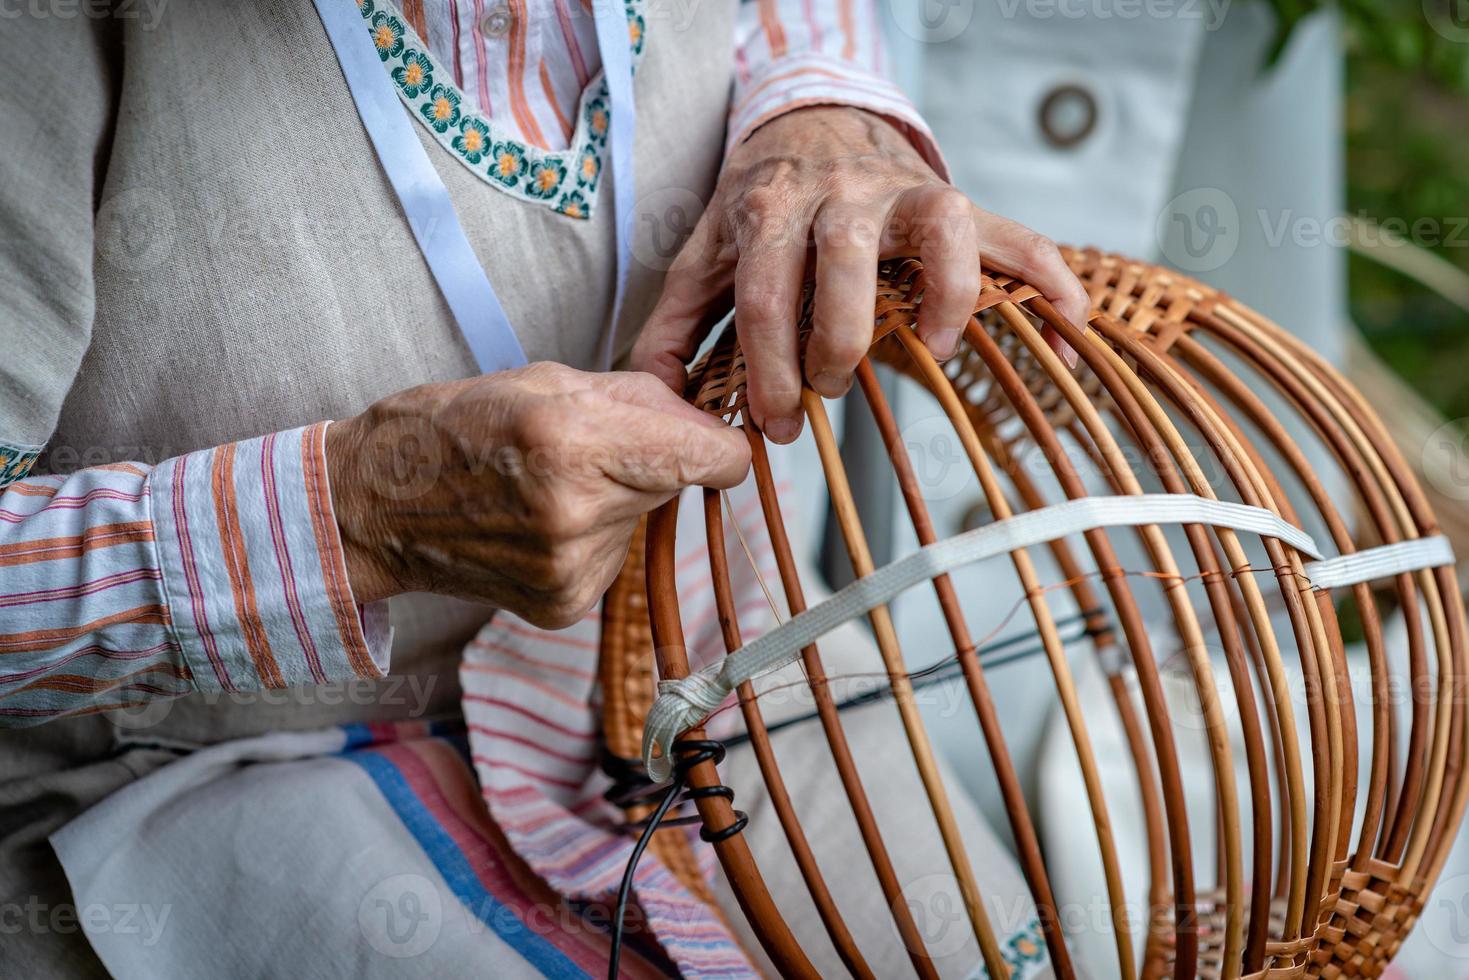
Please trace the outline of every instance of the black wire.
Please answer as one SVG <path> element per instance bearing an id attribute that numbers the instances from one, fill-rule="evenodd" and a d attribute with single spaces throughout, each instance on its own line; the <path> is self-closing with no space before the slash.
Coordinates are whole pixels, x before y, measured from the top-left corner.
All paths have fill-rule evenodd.
<path id="1" fill-rule="evenodd" d="M 687 788 L 688 771 L 705 762 L 720 763 L 725 756 L 725 745 L 719 741 L 707 739 L 682 739 L 673 746 L 670 754 L 675 756 L 672 779 L 655 811 L 644 823 L 642 832 L 630 856 L 619 888 L 614 917 L 612 942 L 609 959 L 609 979 L 617 978 L 624 935 L 627 905 L 637 864 L 660 825 L 671 826 L 676 822 L 663 823 L 665 816 L 682 790 L 681 802 L 712 798 L 722 798 L 732 802 L 735 794 L 731 788 L 718 784 L 710 786 Z M 749 822 L 748 814 L 736 809 L 733 823 L 718 831 L 711 831 L 706 825 L 700 828 L 700 838 L 707 843 L 715 844 L 739 834 Z M 681 819 L 678 823 L 686 823 L 690 820 Z"/>
<path id="2" fill-rule="evenodd" d="M 648 821 L 631 854 L 619 887 L 613 923 L 613 933 L 609 961 L 608 980 L 617 980 L 623 939 L 627 904 L 636 867 L 651 838 L 682 788 L 685 778 L 683 773 L 677 773 L 654 813 Z"/>
<path id="3" fill-rule="evenodd" d="M 688 771 L 702 762 L 722 762 L 727 745 L 741 744 L 751 739 L 748 731 L 723 741 L 685 739 L 675 743 L 671 753 L 676 756 L 670 783 L 656 784 L 648 777 L 639 760 L 620 757 L 603 747 L 600 762 L 602 770 L 614 781 L 603 797 L 624 810 L 639 806 L 662 794 L 654 811 L 649 817 L 628 824 L 625 829 L 642 828 L 620 882 L 614 915 L 608 977 L 616 980 L 619 971 L 627 908 L 636 868 L 655 832 L 662 827 L 688 825 L 702 820 L 696 813 L 667 820 L 667 813 L 676 804 L 717 796 L 733 802 L 733 790 L 723 785 L 687 788 Z M 992 643 L 977 650 L 986 669 L 1001 666 L 1045 652 L 1044 642 L 1034 642 L 1038 634 L 1032 631 Z M 947 681 L 961 671 L 960 661 L 950 658 L 909 674 L 914 691 Z M 708 843 L 717 843 L 740 833 L 748 822 L 748 815 L 736 809 L 734 823 L 718 832 L 701 826 L 700 838 Z M 890 684 L 837 702 L 838 711 L 881 701 L 893 695 Z M 768 734 L 818 718 L 816 711 L 767 725 Z M 1109 627 L 1086 627 L 1072 636 L 1061 636 L 1062 644 L 1105 632 Z M 1056 621 L 1057 627 L 1083 622 L 1100 611 L 1089 610 Z M 1017 651 L 1006 650 L 1026 641 L 1033 641 Z"/>

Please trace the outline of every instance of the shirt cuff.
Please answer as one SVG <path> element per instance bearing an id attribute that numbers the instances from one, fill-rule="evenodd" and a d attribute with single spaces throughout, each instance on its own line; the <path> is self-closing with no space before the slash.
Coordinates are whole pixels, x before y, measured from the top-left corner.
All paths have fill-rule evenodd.
<path id="1" fill-rule="evenodd" d="M 174 634 L 199 690 L 228 692 L 326 683 L 343 679 L 383 677 L 388 667 L 390 638 L 385 602 L 364 608 L 353 598 L 331 499 L 325 455 L 325 422 L 175 457 L 159 465 L 149 476 L 152 518 Z"/>
<path id="2" fill-rule="evenodd" d="M 760 126 L 785 113 L 801 108 L 819 105 L 837 105 L 855 107 L 883 116 L 904 134 L 939 176 L 948 181 L 950 173 L 931 131 L 907 96 L 891 81 L 857 67 L 850 62 L 817 53 L 804 53 L 773 59 L 748 79 L 736 83 L 728 127 L 726 155 Z"/>

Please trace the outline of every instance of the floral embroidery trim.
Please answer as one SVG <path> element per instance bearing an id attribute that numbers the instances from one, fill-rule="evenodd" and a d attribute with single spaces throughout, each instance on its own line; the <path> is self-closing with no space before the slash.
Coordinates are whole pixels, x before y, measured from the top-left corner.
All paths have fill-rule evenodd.
<path id="1" fill-rule="evenodd" d="M 576 219 L 592 217 L 606 150 L 610 111 L 605 71 L 599 71 L 581 93 L 575 131 L 567 149 L 551 152 L 508 136 L 491 118 L 472 109 L 464 93 L 453 81 L 452 72 L 444 70 L 391 0 L 358 0 L 358 7 L 376 49 L 400 97 L 415 118 L 429 129 L 436 140 L 476 175 L 501 191 Z M 646 28 L 642 8 L 645 0 L 624 0 L 634 71 L 642 58 Z"/>
<path id="2" fill-rule="evenodd" d="M 41 454 L 43 447 L 0 443 L 0 490 L 26 477 Z"/>

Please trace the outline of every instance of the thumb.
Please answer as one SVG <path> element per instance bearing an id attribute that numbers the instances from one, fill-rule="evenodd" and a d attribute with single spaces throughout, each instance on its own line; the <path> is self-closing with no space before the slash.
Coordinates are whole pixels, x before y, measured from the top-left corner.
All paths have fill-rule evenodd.
<path id="1" fill-rule="evenodd" d="M 608 399 L 596 420 L 608 452 L 602 456 L 603 471 L 608 478 L 633 490 L 649 493 L 673 493 L 692 485 L 728 488 L 740 484 L 747 474 L 751 458 L 748 440 L 735 428 L 631 403 Z"/>

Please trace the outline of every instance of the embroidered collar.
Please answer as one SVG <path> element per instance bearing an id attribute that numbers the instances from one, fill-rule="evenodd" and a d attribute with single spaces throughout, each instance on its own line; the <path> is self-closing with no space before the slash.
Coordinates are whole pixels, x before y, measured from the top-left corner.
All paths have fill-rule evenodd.
<path id="1" fill-rule="evenodd" d="M 606 150 L 610 111 L 605 71 L 599 70 L 580 95 L 576 128 L 567 150 L 545 150 L 513 138 L 488 117 L 470 108 L 469 101 L 448 72 L 435 60 L 428 47 L 389 0 L 357 0 L 360 13 L 400 97 L 413 116 L 431 132 L 436 140 L 476 175 L 503 192 L 573 218 L 588 219 L 592 213 Z M 634 69 L 642 58 L 646 23 L 641 10 L 645 0 L 624 0 Z"/>

